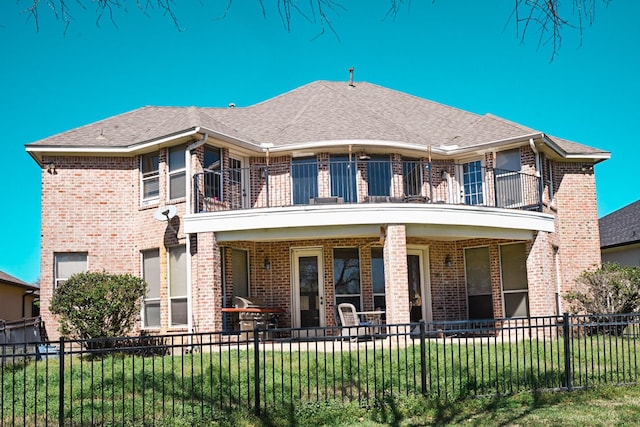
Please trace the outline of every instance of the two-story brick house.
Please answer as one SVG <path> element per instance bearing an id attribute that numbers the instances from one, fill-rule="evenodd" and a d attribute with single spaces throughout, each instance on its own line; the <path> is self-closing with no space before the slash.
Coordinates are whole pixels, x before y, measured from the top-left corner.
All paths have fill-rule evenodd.
<path id="1" fill-rule="evenodd" d="M 477 115 L 371 84 L 318 81 L 247 108 L 144 107 L 26 145 L 27 150 L 42 167 L 42 241 L 41 286 L 42 314 L 53 335 L 56 322 L 47 309 L 54 288 L 72 273 L 89 269 L 142 275 L 150 285 L 139 327 L 153 331 L 220 330 L 223 326 L 222 307 L 232 305 L 232 296 L 244 296 L 284 310 L 281 325 L 299 327 L 336 325 L 338 303 L 351 302 L 361 309 L 384 308 L 387 322 L 537 316 L 562 312 L 562 295 L 581 271 L 600 262 L 594 165 L 610 156 L 606 152 L 552 136 L 491 115 Z"/>

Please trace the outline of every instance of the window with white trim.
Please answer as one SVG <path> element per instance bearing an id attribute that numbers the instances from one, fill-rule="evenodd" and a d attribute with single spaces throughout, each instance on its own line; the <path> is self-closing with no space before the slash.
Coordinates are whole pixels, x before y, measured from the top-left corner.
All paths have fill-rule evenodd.
<path id="1" fill-rule="evenodd" d="M 356 307 L 357 311 L 361 311 L 361 300 L 360 267 L 359 252 L 358 248 L 334 248 L 333 253 L 334 263 L 333 261 L 334 273 L 335 299 L 336 308 L 341 303 L 351 303 Z"/>
<path id="2" fill-rule="evenodd" d="M 168 186 L 169 190 L 168 192 L 170 200 L 186 197 L 186 178 L 185 155 L 186 146 L 184 145 L 178 146 L 169 148 L 168 153 Z"/>
<path id="3" fill-rule="evenodd" d="M 177 326 L 186 325 L 188 321 L 187 281 L 186 272 L 186 246 L 177 246 L 168 248 L 169 290 L 169 302 L 170 326 Z"/>
<path id="4" fill-rule="evenodd" d="M 204 149 L 204 162 L 203 167 L 205 171 L 205 197 L 220 200 L 222 200 L 222 193 L 221 156 L 221 152 L 220 148 L 206 145 Z"/>
<path id="5" fill-rule="evenodd" d="M 159 153 L 156 152 L 141 155 L 140 167 L 141 173 L 141 199 L 143 204 L 147 204 L 158 200 L 159 196 Z"/>
<path id="6" fill-rule="evenodd" d="M 372 156 L 370 160 L 366 162 L 367 167 L 368 187 L 368 196 L 389 196 L 391 193 L 391 187 L 392 173 L 390 157 L 388 156 Z"/>
<path id="7" fill-rule="evenodd" d="M 74 274 L 79 273 L 83 273 L 88 271 L 88 265 L 87 260 L 88 254 L 85 252 L 67 252 L 65 253 L 54 253 L 54 288 L 56 288 L 66 281 Z"/>
<path id="8" fill-rule="evenodd" d="M 493 308 L 491 282 L 490 259 L 489 247 L 478 247 L 474 248 L 466 248 L 464 252 L 465 254 L 465 275 L 468 303 L 468 311 L 469 319 L 490 319 L 494 317 Z"/>
<path id="9" fill-rule="evenodd" d="M 379 247 L 371 247 L 371 270 L 373 297 L 373 305 L 375 310 L 386 310 L 385 287 L 385 278 L 384 263 L 383 248 Z"/>
<path id="10" fill-rule="evenodd" d="M 482 161 L 478 160 L 463 163 L 462 168 L 463 193 L 464 197 L 464 203 L 468 205 L 484 205 L 484 190 Z"/>
<path id="11" fill-rule="evenodd" d="M 144 328 L 149 328 L 160 327 L 160 260 L 159 249 L 142 250 L 142 274 L 143 278 L 147 284 L 147 292 L 143 304 L 143 311 L 142 315 Z"/>
<path id="12" fill-rule="evenodd" d="M 520 176 L 521 164 L 520 151 L 517 147 L 516 149 L 501 151 L 496 153 L 496 163 L 494 172 L 495 174 L 497 207 L 508 207 L 522 204 L 523 200 L 523 194 L 521 175 Z"/>
<path id="13" fill-rule="evenodd" d="M 417 159 L 405 158 L 402 163 L 403 175 L 403 190 L 405 196 L 414 196 L 422 194 L 422 179 L 423 181 L 421 162 Z"/>
<path id="14" fill-rule="evenodd" d="M 515 243 L 513 244 L 505 244 L 500 246 L 500 257 L 504 307 L 504 313 L 505 317 L 529 317 L 528 283 L 526 265 L 526 248 L 524 243 Z"/>

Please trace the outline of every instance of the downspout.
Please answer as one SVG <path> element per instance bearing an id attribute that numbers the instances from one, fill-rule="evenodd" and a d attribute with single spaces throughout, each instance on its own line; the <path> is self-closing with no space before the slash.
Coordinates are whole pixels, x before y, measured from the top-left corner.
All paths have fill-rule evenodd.
<path id="1" fill-rule="evenodd" d="M 539 206 L 540 212 L 542 212 L 543 198 L 544 188 L 544 184 L 542 176 L 542 170 L 541 163 L 540 154 L 534 143 L 534 139 L 530 137 L 529 142 L 530 146 L 535 155 L 536 175 L 539 179 L 538 187 L 539 193 Z"/>
<path id="2" fill-rule="evenodd" d="M 30 295 L 33 295 L 35 291 L 33 290 L 27 290 L 22 296 L 22 317 L 24 320 L 26 313 L 26 297 Z M 33 312 L 32 315 L 29 317 L 33 317 Z"/>
<path id="3" fill-rule="evenodd" d="M 188 214 L 191 207 L 191 192 L 193 189 L 191 175 L 191 151 L 203 145 L 208 139 L 208 133 L 205 133 L 203 138 L 188 145 L 185 151 L 185 184 L 186 188 L 185 197 L 185 214 Z M 189 233 L 185 233 L 186 243 L 186 262 L 187 288 L 188 310 L 188 333 L 193 333 L 193 320 L 192 297 L 192 260 L 190 244 L 191 241 Z M 200 131 L 200 127 L 195 127 L 196 134 Z"/>

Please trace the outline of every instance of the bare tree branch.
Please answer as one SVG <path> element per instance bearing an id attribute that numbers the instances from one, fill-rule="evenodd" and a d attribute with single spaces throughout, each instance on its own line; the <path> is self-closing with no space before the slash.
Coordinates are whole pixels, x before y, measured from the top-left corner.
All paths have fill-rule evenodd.
<path id="1" fill-rule="evenodd" d="M 563 34 L 566 28 L 578 30 L 580 39 L 579 46 L 582 45 L 584 26 L 590 26 L 594 24 L 596 4 L 601 3 L 607 6 L 612 0 L 571 0 L 569 6 L 564 6 L 561 0 L 514 0 L 514 10 L 511 16 L 515 16 L 516 29 L 517 35 L 523 43 L 527 39 L 529 30 L 533 28 L 538 31 L 538 48 L 544 45 L 551 44 L 552 51 L 550 60 L 553 61 L 561 48 Z"/>
<path id="2" fill-rule="evenodd" d="M 581 46 L 584 27 L 593 25 L 597 4 L 607 5 L 613 0 L 537 0 L 513 0 L 514 6 L 507 22 L 516 22 L 516 35 L 523 43 L 530 37 L 536 37 L 538 50 L 541 46 L 551 45 L 551 62 L 555 59 L 562 45 L 562 37 L 567 28 L 579 31 Z M 277 9 L 284 26 L 289 33 L 296 15 L 319 27 L 319 33 L 315 38 L 322 36 L 328 31 L 332 33 L 339 39 L 338 34 L 333 24 L 333 19 L 346 9 L 339 0 L 277 0 Z M 126 5 L 134 3 L 139 11 L 147 16 L 149 10 L 156 8 L 171 20 L 178 30 L 183 31 L 174 8 L 176 0 L 75 0 L 74 4 L 85 10 L 88 4 L 95 5 L 97 17 L 96 24 L 98 26 L 105 15 L 117 28 L 115 12 L 120 9 L 126 10 Z M 25 0 L 30 4 L 24 11 L 29 17 L 34 19 L 36 31 L 40 29 L 40 14 L 42 9 L 50 9 L 56 19 L 63 22 L 65 34 L 73 18 L 67 0 Z M 388 0 L 390 5 L 384 17 L 397 17 L 404 5 L 410 6 L 412 0 Z M 225 19 L 228 15 L 235 0 L 228 0 L 223 14 L 219 19 Z M 267 10 L 264 0 L 256 0 L 261 9 L 263 17 L 267 18 Z"/>

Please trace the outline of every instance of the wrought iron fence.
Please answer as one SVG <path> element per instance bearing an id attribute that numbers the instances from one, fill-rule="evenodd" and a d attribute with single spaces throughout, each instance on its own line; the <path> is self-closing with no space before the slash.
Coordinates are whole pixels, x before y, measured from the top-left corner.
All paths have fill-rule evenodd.
<path id="1" fill-rule="evenodd" d="M 194 212 L 246 209 L 255 208 L 334 203 L 379 203 L 383 202 L 402 203 L 446 203 L 540 211 L 542 198 L 541 178 L 527 173 L 492 168 L 478 165 L 472 168 L 467 164 L 457 164 L 445 162 L 425 162 L 418 160 L 406 160 L 399 162 L 397 167 L 390 161 L 376 157 L 366 160 L 330 160 L 324 164 L 319 164 L 316 158 L 293 159 L 293 162 L 209 171 L 193 175 Z"/>
<path id="2" fill-rule="evenodd" d="M 527 390 L 568 390 L 602 384 L 621 385 L 635 383 L 640 373 L 638 362 L 640 318 L 634 315 L 575 316 L 383 325 L 353 328 L 281 329 L 133 337 L 103 340 L 99 347 L 80 341 L 62 339 L 47 346 L 31 344 L 2 344 L 0 378 L 0 425 L 148 425 L 167 418 L 182 418 L 193 421 L 219 419 L 234 411 L 248 408 L 258 414 L 275 408 L 328 401 L 372 404 L 381 399 L 414 395 L 431 399 L 448 400 L 470 396 L 505 395 Z"/>

